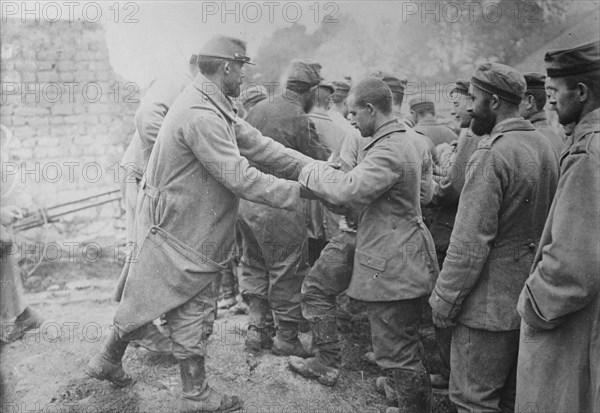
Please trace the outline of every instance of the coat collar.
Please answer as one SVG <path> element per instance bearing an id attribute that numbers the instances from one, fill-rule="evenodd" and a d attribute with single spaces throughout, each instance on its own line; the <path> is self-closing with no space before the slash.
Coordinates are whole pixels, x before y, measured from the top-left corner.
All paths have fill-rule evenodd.
<path id="1" fill-rule="evenodd" d="M 228 97 L 224 95 L 218 85 L 199 72 L 193 82 L 193 86 L 199 91 L 200 91 L 205 101 L 210 101 L 229 122 L 235 123 L 237 117 L 235 109 L 234 109 L 232 100 Z"/>
<path id="2" fill-rule="evenodd" d="M 536 130 L 532 123 L 528 120 L 525 120 L 521 118 L 510 118 L 502 121 L 495 125 L 490 133 L 490 137 L 494 137 L 496 135 L 511 131 L 532 131 Z"/>
<path id="3" fill-rule="evenodd" d="M 488 137 L 483 138 L 479 143 L 478 146 L 479 149 L 490 149 L 495 141 L 504 135 L 504 133 L 514 131 L 535 131 L 535 128 L 531 122 L 522 118 L 509 118 L 500 122 L 494 126 Z"/>
<path id="4" fill-rule="evenodd" d="M 577 124 L 573 132 L 574 142 L 577 142 L 590 133 L 596 132 L 600 132 L 600 108 L 592 111 L 582 118 Z"/>
<path id="5" fill-rule="evenodd" d="M 407 129 L 404 123 L 400 123 L 395 119 L 392 120 L 382 125 L 377 129 L 373 135 L 372 140 L 363 148 L 364 152 L 374 145 L 377 141 L 386 136 L 396 132 L 405 132 Z"/>
<path id="6" fill-rule="evenodd" d="M 592 134 L 600 132 L 600 109 L 595 109 L 582 118 L 577 124 L 572 134 L 568 138 L 568 142 L 560 156 L 561 163 L 566 155 L 587 152 L 591 139 L 588 137 L 593 135 Z"/>
<path id="7" fill-rule="evenodd" d="M 546 115 L 544 111 L 540 111 L 532 115 L 528 120 L 533 124 L 539 123 L 542 122 L 546 123 L 547 122 Z"/>

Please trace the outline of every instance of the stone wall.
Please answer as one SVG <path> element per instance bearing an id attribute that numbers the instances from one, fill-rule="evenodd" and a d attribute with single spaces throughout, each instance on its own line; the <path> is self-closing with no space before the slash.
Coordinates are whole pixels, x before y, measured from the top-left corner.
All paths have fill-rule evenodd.
<path id="1" fill-rule="evenodd" d="M 3 154 L 3 185 L 5 190 L 10 179 L 18 180 L 18 188 L 14 193 L 29 194 L 30 208 L 49 206 L 118 188 L 120 175 L 117 165 L 134 130 L 133 115 L 139 102 L 139 89 L 137 85 L 119 77 L 110 66 L 104 30 L 100 23 L 78 22 L 25 22 L 10 19 L 1 26 L 1 74 L 2 88 L 0 122 L 12 132 L 13 137 Z M 68 233 L 85 231 L 91 233 L 113 229 L 122 213 L 118 202 L 65 216 L 59 230 Z"/>

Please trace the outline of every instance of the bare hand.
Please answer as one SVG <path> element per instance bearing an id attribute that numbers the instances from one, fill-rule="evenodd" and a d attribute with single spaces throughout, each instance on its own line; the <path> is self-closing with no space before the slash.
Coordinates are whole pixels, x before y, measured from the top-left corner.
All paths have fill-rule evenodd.
<path id="1" fill-rule="evenodd" d="M 457 324 L 456 323 L 453 319 L 448 318 L 438 313 L 434 310 L 432 312 L 432 316 L 433 322 L 437 327 L 442 328 L 446 328 L 453 327 Z"/>

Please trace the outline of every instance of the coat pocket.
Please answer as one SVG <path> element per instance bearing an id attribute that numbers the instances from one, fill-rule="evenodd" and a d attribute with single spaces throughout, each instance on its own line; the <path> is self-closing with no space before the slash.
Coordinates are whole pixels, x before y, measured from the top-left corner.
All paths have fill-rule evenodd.
<path id="1" fill-rule="evenodd" d="M 370 269 L 375 271 L 374 275 L 378 275 L 385 272 L 387 262 L 387 258 L 378 257 L 372 254 L 367 253 L 363 251 L 357 250 L 356 253 L 356 258 L 358 263 Z"/>

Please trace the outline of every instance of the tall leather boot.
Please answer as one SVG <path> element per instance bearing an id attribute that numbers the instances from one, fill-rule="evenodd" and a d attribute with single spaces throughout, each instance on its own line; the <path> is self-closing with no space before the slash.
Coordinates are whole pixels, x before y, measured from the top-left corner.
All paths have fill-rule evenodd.
<path id="1" fill-rule="evenodd" d="M 262 350 L 270 347 L 272 342 L 271 337 L 268 331 L 266 323 L 267 315 L 269 311 L 268 301 L 256 296 L 249 296 L 249 325 L 245 341 L 245 347 L 246 351 L 253 355 L 258 355 Z"/>
<path id="2" fill-rule="evenodd" d="M 432 406 L 432 391 L 429 376 L 424 367 L 421 371 L 417 371 L 396 369 L 392 371 L 398 403 L 398 408 L 400 413 L 430 413 Z"/>
<path id="3" fill-rule="evenodd" d="M 284 321 L 279 320 L 276 335 L 271 348 L 272 353 L 277 356 L 296 356 L 304 358 L 310 357 L 312 354 L 304 348 L 298 337 L 298 324 L 294 322 Z"/>
<path id="4" fill-rule="evenodd" d="M 337 327 L 337 323 L 335 318 L 325 318 L 321 319 L 310 320 L 310 324 L 313 334 L 313 342 L 317 350 L 317 356 L 306 359 L 294 356 L 290 357 L 288 362 L 291 368 L 295 371 L 308 378 L 316 379 L 319 383 L 330 386 L 335 384 L 339 376 L 339 369 L 341 362 L 341 345 Z"/>
<path id="5" fill-rule="evenodd" d="M 123 369 L 121 362 L 129 342 L 121 339 L 115 330 L 108 337 L 102 350 L 91 358 L 84 371 L 90 377 L 100 380 L 107 380 L 117 387 L 122 387 L 132 383 L 132 379 Z"/>
<path id="6" fill-rule="evenodd" d="M 209 387 L 205 369 L 204 358 L 200 356 L 187 359 L 178 360 L 182 382 L 182 394 L 180 404 L 180 410 L 182 413 L 217 412 L 230 412 L 242 408 L 243 404 L 242 400 L 238 396 L 232 395 L 223 395 Z"/>

